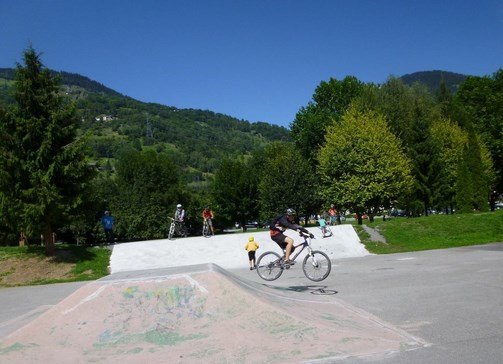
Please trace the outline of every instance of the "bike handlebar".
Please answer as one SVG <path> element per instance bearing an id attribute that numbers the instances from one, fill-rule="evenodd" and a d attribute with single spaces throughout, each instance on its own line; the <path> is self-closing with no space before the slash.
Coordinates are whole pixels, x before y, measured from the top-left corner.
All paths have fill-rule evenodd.
<path id="1" fill-rule="evenodd" d="M 308 238 L 308 237 L 312 239 L 314 238 L 314 234 L 307 232 L 308 233 L 301 231 L 300 232 L 300 236 L 305 237 L 303 238 Z"/>

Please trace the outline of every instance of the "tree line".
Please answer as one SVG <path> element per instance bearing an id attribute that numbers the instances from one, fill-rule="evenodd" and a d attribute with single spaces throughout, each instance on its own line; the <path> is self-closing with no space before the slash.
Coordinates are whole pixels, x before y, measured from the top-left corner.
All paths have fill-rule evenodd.
<path id="1" fill-rule="evenodd" d="M 436 95 L 418 83 L 408 87 L 399 79 L 391 77 L 383 85 L 366 84 L 351 76 L 321 82 L 315 90 L 311 101 L 299 110 L 290 127 L 292 141 L 269 142 L 249 153 L 241 153 L 238 148 L 227 158 L 215 161 L 214 171 L 206 173 L 203 184 L 186 184 L 186 172 L 172 156 L 177 147 L 168 142 L 154 148 L 145 143 L 117 145 L 113 152 L 115 158 L 99 168 L 92 162 L 89 141 L 96 137 L 78 131 L 82 121 L 74 101 L 59 93 L 58 82 L 44 66 L 35 50 L 30 48 L 23 55 L 24 64 L 17 64 L 14 81 L 14 104 L 0 108 L 0 208 L 2 213 L 0 243 L 15 244 L 20 236 L 41 237 L 49 254 L 53 249 L 56 235 L 59 240 L 87 243 L 102 240 L 99 219 L 102 211 L 111 210 L 115 217 L 117 235 L 124 240 L 164 238 L 169 226 L 168 216 L 172 215 L 178 202 L 188 210 L 188 223 L 196 234 L 201 223 L 200 214 L 204 205 L 211 205 L 219 222 L 225 225 L 256 219 L 267 220 L 291 206 L 305 216 L 327 209 L 330 205 L 372 218 L 381 211 L 393 207 L 405 209 L 411 217 L 427 214 L 433 209 L 449 212 L 487 211 L 502 189 L 501 162 L 503 87 L 503 71 L 484 77 L 468 77 L 453 96 L 443 84 Z M 192 157 L 196 163 L 198 155 L 205 156 L 205 150 L 198 150 Z M 173 138 L 172 131 L 166 130 L 167 138 Z"/>

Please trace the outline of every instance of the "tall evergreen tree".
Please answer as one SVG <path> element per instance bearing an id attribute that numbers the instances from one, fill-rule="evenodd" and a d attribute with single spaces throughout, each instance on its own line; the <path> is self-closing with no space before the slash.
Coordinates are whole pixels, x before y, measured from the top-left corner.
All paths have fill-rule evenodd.
<path id="1" fill-rule="evenodd" d="M 458 211 L 463 212 L 484 211 L 488 211 L 488 199 L 490 188 L 490 181 L 484 167 L 480 145 L 474 130 L 470 129 L 468 133 L 468 141 L 463 150 L 462 157 L 459 164 L 458 171 L 457 191 L 456 196 Z"/>
<path id="2" fill-rule="evenodd" d="M 466 113 L 468 114 L 477 134 L 481 136 L 485 144 L 490 150 L 496 176 L 494 183 L 494 187 L 499 194 L 503 194 L 503 69 L 500 69 L 491 76 L 480 77 L 470 76 L 465 80 L 456 94 L 455 100 L 462 104 Z M 467 130 L 471 125 L 466 125 Z"/>
<path id="3" fill-rule="evenodd" d="M 59 93 L 58 83 L 43 65 L 38 54 L 30 47 L 23 55 L 24 65 L 17 64 L 14 93 L 15 105 L 2 116 L 1 164 L 6 175 L 1 180 L 2 210 L 8 213 L 7 219 L 12 228 L 29 236 L 42 236 L 48 254 L 54 253 L 54 238 L 53 233 L 78 211 L 85 198 L 84 191 L 92 175 L 85 160 L 83 140 L 77 138 L 78 117 L 74 106 L 68 103 Z"/>

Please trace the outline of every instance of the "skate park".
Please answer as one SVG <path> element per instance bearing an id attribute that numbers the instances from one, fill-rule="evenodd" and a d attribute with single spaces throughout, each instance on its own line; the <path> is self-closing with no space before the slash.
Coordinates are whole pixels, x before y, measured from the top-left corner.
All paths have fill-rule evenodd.
<path id="1" fill-rule="evenodd" d="M 364 248 L 349 224 L 333 227 L 334 236 L 323 240 L 315 229 L 313 247 L 326 252 L 332 261 L 332 273 L 323 282 L 311 282 L 304 276 L 300 267 L 294 266 L 274 282 L 266 282 L 249 269 L 244 244 L 250 234 L 261 244 L 258 254 L 276 248 L 265 232 L 252 231 L 242 234 L 217 235 L 210 238 L 191 237 L 169 241 L 164 240 L 116 244 L 110 262 L 111 275 L 96 281 L 33 287 L 18 287 L 0 291 L 2 307 L 14 307 L 0 317 L 0 357 L 2 362 L 25 363 L 52 362 L 195 363 L 203 362 L 256 363 L 310 362 L 314 363 L 349 362 L 418 363 L 443 361 L 449 363 L 498 362 L 502 356 L 503 313 L 502 276 L 503 244 L 388 255 L 371 255 Z M 17 306 L 8 303 L 8 299 L 20 301 Z"/>

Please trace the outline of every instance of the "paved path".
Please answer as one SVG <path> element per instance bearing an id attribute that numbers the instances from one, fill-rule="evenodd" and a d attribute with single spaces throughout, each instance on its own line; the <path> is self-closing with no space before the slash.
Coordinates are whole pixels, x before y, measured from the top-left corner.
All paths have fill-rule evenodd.
<path id="1" fill-rule="evenodd" d="M 341 362 L 348 363 L 434 363 L 500 363 L 503 356 L 503 243 L 478 246 L 411 253 L 383 255 L 371 255 L 360 258 L 334 259 L 332 273 L 325 281 L 318 283 L 310 282 L 304 277 L 300 268 L 295 266 L 275 282 L 263 282 L 255 272 L 244 269 L 233 269 L 229 271 L 246 285 L 255 284 L 274 291 L 279 295 L 295 299 L 310 300 L 322 287 L 327 294 L 326 299 L 345 303 L 346 307 L 353 307 L 362 314 L 403 331 L 427 344 L 413 350 L 386 351 L 385 355 L 376 353 L 363 357 L 347 357 Z M 10 321 L 30 309 L 28 302 L 32 303 L 31 309 L 53 304 L 42 294 L 44 287 L 23 287 L 24 299 L 21 290 L 17 291 L 19 302 L 26 302 L 21 309 L 16 310 L 16 303 L 5 299 L 12 296 L 3 294 L 6 290 L 0 290 L 0 308 L 10 307 Z M 78 286 L 61 285 L 59 290 L 76 290 Z M 0 316 L 0 328 L 7 316 Z"/>
<path id="2" fill-rule="evenodd" d="M 328 291 L 337 291 L 336 297 L 370 313 L 428 342 L 429 346 L 384 357 L 346 359 L 343 363 L 369 363 L 367 362 L 420 364 L 429 363 L 455 364 L 492 363 L 503 363 L 503 242 L 486 245 L 398 254 L 374 255 L 361 258 L 334 260 L 331 275 L 324 281 L 317 284 L 308 281 L 297 267 L 287 272 L 276 281 L 268 283 L 279 291 L 287 291 L 299 295 L 310 295 L 321 287 Z M 262 280 L 253 272 L 240 270 L 233 272 L 241 277 L 258 282 Z"/>

